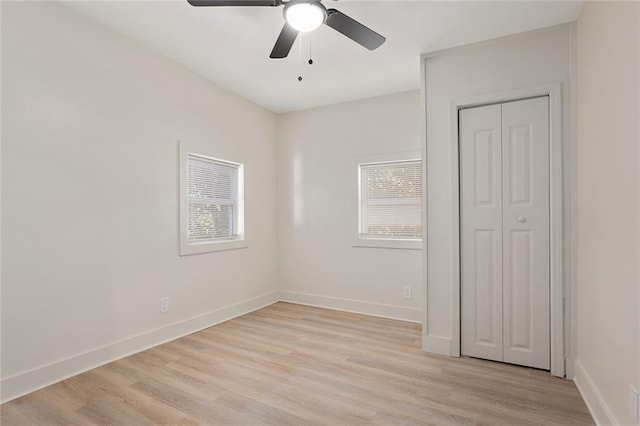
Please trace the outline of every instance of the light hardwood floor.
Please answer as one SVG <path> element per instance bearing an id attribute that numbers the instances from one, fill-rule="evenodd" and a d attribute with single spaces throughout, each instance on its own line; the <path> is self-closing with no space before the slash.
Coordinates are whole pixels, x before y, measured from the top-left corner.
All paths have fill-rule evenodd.
<path id="1" fill-rule="evenodd" d="M 372 424 L 385 425 L 408 424 L 454 424 L 523 425 L 538 424 L 587 425 L 593 422 L 574 384 L 542 371 L 469 358 L 455 359 L 426 354 L 420 350 L 420 325 L 404 322 L 284 303 L 277 304 L 79 375 L 3 405 L 0 414 L 3 426 L 39 424 L 79 425 L 106 424 L 118 425 L 203 424 L 255 425 L 262 424 L 285 425 L 327 424 L 334 425 Z"/>

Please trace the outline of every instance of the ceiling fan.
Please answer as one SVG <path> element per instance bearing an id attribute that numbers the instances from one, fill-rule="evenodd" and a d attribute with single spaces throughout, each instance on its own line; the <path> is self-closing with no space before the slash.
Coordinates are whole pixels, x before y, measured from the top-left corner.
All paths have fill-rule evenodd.
<path id="1" fill-rule="evenodd" d="M 335 9 L 326 9 L 319 0 L 195 0 L 187 0 L 192 6 L 266 6 L 275 7 L 284 5 L 284 16 L 285 22 L 269 58 L 286 58 L 300 32 L 310 32 L 320 27 L 323 23 L 368 49 L 373 50 L 379 47 L 385 42 L 386 38 L 348 16 Z"/>

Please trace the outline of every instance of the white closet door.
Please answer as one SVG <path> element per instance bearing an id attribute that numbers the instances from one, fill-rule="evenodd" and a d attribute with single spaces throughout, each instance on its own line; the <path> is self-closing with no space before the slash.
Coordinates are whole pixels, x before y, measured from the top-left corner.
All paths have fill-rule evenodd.
<path id="1" fill-rule="evenodd" d="M 549 240 L 549 151 L 548 97 L 526 100 L 463 110 L 459 112 L 460 146 L 461 330 L 461 353 L 466 355 L 545 369 L 550 369 Z"/>
<path id="2" fill-rule="evenodd" d="M 461 321 L 462 333 L 461 354 L 499 361 L 503 360 L 502 265 L 502 244 L 503 237 L 502 208 L 501 105 L 494 105 L 463 110 L 459 112 L 460 134 L 460 159 L 461 257 L 462 261 L 461 276 Z"/>
<path id="3" fill-rule="evenodd" d="M 549 234 L 549 142 L 548 96 L 503 104 L 502 108 L 503 232 L 503 319 L 504 361 L 544 369 L 550 369 Z"/>

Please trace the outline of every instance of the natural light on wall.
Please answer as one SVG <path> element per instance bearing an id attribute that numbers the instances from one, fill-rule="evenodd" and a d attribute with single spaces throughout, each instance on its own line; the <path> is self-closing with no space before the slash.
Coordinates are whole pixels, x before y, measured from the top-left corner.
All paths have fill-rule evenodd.
<path id="1" fill-rule="evenodd" d="M 304 205 L 303 166 L 302 157 L 300 154 L 296 154 L 293 159 L 293 210 L 294 224 L 297 226 L 301 226 L 304 220 Z"/>

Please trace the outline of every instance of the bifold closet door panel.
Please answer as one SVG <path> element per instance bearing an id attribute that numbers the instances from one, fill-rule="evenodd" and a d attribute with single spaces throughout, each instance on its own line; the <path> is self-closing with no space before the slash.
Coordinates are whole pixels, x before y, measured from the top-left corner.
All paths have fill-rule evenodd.
<path id="1" fill-rule="evenodd" d="M 501 136 L 501 105 L 494 105 L 463 110 L 459 111 L 460 135 L 460 215 L 461 279 L 461 351 L 463 355 L 501 361 L 503 356 L 502 279 L 502 246 L 503 234 L 502 219 Z"/>
<path id="2" fill-rule="evenodd" d="M 549 234 L 549 130 L 548 96 L 520 101 L 504 103 L 502 109 L 503 237 L 503 275 L 504 361 L 544 369 L 550 369 Z"/>

